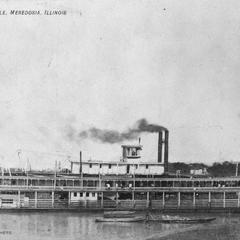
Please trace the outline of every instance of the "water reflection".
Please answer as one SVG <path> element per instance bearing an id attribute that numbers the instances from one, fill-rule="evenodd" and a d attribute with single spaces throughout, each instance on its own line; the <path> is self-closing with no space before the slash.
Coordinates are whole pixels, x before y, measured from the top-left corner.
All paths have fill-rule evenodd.
<path id="1" fill-rule="evenodd" d="M 77 239 L 100 240 L 122 240 L 161 239 L 165 240 L 184 239 L 191 239 L 196 240 L 201 239 L 217 239 L 226 240 L 231 239 L 235 240 L 240 239 L 240 230 L 239 226 L 240 220 L 240 215 L 214 215 L 218 218 L 214 223 L 192 225 L 184 224 L 171 224 L 149 223 L 95 223 L 95 218 L 100 216 L 101 214 L 92 213 L 64 212 L 44 212 L 40 213 L 0 213 L 0 239 L 50 239 L 54 240 L 59 239 Z M 204 216 L 214 216 L 204 214 Z"/>

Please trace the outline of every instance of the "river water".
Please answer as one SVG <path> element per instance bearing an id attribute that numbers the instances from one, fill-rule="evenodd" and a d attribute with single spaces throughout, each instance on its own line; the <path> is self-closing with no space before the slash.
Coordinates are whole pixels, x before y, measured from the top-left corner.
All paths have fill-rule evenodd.
<path id="1" fill-rule="evenodd" d="M 18 213 L 0 213 L 0 239 L 29 239 L 33 240 L 42 239 L 52 240 L 61 239 L 69 239 L 73 240 L 77 239 L 98 240 L 155 240 L 159 239 L 164 240 L 184 240 L 188 239 L 197 240 L 201 240 L 205 239 L 212 240 L 240 240 L 240 214 L 205 214 L 191 215 L 189 216 L 202 217 L 216 217 L 217 219 L 213 222 L 205 224 L 172 224 L 150 223 L 96 223 L 95 218 L 101 216 L 101 213 L 62 212 L 30 212 L 22 213 Z M 190 215 L 182 214 L 179 216 L 188 216 Z"/>

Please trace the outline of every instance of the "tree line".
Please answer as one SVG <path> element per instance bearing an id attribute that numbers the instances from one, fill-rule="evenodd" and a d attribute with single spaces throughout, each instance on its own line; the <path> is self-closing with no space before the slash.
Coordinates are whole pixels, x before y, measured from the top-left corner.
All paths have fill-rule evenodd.
<path id="1" fill-rule="evenodd" d="M 190 175 L 190 171 L 193 170 L 202 169 L 206 168 L 208 175 L 214 177 L 227 177 L 236 176 L 236 168 L 238 176 L 240 176 L 240 165 L 239 163 L 239 168 L 237 168 L 237 164 L 233 162 L 225 161 L 221 163 L 219 162 L 215 162 L 211 165 L 207 165 L 203 163 L 193 163 L 175 162 L 169 163 L 169 167 L 168 168 L 170 174 L 173 174 L 180 173 L 180 175 Z"/>

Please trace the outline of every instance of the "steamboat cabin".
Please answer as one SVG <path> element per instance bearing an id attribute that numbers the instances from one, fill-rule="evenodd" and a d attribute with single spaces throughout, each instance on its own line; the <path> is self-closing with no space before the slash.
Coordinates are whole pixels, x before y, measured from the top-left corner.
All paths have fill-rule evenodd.
<path id="1" fill-rule="evenodd" d="M 152 175 L 156 176 L 160 176 L 164 174 L 166 166 L 168 165 L 168 131 L 167 130 L 159 132 L 158 149 L 158 160 L 155 162 L 151 162 L 141 161 L 141 151 L 143 147 L 140 143 L 140 141 L 138 145 L 122 145 L 122 156 L 120 161 L 105 162 L 103 161 L 91 161 L 93 160 L 86 161 L 82 161 L 81 152 L 80 155 L 80 161 L 71 161 L 71 171 L 73 174 L 92 175 L 124 175 L 145 176 Z"/>

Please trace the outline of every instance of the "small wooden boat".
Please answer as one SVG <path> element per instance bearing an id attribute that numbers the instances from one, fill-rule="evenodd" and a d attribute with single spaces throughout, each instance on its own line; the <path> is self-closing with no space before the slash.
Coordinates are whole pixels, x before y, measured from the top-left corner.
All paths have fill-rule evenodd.
<path id="1" fill-rule="evenodd" d="M 125 218 L 127 217 L 123 218 L 108 218 L 100 217 L 102 218 L 98 218 L 94 221 L 99 222 L 140 222 L 145 221 L 145 218 L 143 217 L 133 217 L 129 218 L 131 217 Z"/>
<path id="2" fill-rule="evenodd" d="M 210 222 L 215 220 L 217 218 L 199 218 L 197 219 L 168 219 L 170 220 L 164 219 L 163 219 L 158 222 L 165 223 L 180 223 L 187 224 L 202 223 Z"/>
<path id="3" fill-rule="evenodd" d="M 106 218 L 125 218 L 134 217 L 135 212 L 133 211 L 107 211 L 109 212 L 104 212 L 103 217 Z"/>
<path id="4" fill-rule="evenodd" d="M 215 220 L 217 218 L 193 218 L 181 217 L 175 216 L 177 217 L 168 216 L 164 216 L 161 218 L 156 219 L 152 218 L 150 218 L 146 221 L 153 221 L 163 223 L 181 223 L 186 224 L 203 223 L 210 222 Z"/>

